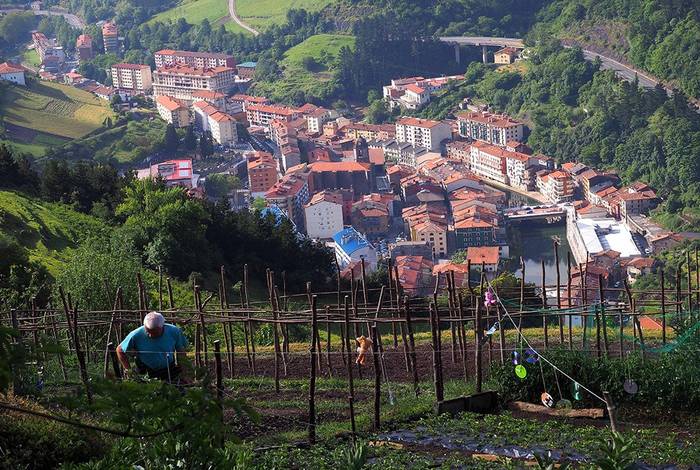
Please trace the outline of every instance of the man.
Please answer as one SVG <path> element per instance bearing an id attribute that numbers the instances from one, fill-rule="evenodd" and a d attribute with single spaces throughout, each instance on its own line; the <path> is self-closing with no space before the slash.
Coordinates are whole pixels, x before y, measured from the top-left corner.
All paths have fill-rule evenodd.
<path id="1" fill-rule="evenodd" d="M 125 377 L 129 376 L 132 370 L 129 359 L 127 355 L 134 355 L 137 374 L 146 374 L 150 377 L 169 381 L 176 378 L 180 373 L 186 358 L 185 350 L 187 346 L 187 341 L 183 333 L 176 325 L 166 324 L 163 315 L 155 311 L 147 314 L 144 319 L 144 325 L 130 332 L 117 348 L 117 356 L 124 369 Z M 177 363 L 174 361 L 177 354 Z"/>

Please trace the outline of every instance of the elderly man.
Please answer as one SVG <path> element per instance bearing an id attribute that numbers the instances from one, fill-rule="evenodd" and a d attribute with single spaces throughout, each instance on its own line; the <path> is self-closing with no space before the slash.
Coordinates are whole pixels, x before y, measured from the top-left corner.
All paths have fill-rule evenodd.
<path id="1" fill-rule="evenodd" d="M 172 380 L 180 374 L 182 365 L 186 357 L 187 340 L 182 332 L 177 326 L 165 323 L 164 316 L 157 312 L 150 312 L 145 316 L 143 325 L 129 333 L 116 350 L 117 356 L 124 369 L 127 378 L 132 370 L 128 355 L 134 355 L 136 372 L 140 374 L 146 374 L 151 378 L 155 378 L 163 380 Z M 179 361 L 175 362 L 176 354 Z"/>

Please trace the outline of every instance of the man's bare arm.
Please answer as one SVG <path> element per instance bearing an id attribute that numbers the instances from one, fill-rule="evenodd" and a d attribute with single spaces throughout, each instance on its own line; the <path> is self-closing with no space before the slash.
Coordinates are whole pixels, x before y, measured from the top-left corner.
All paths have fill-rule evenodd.
<path id="1" fill-rule="evenodd" d="M 122 345 L 118 345 L 116 351 L 117 357 L 124 370 L 127 371 L 130 369 L 130 363 L 127 355 L 123 350 L 121 346 Z"/>

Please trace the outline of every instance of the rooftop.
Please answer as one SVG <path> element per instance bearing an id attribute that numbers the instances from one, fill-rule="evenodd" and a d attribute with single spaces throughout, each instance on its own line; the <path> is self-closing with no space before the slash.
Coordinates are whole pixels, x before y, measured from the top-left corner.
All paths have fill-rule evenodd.
<path id="1" fill-rule="evenodd" d="M 350 161 L 342 162 L 336 162 L 318 161 L 309 165 L 310 170 L 315 173 L 326 172 L 337 172 L 341 171 L 348 172 L 368 172 L 370 168 L 369 164 Z"/>
<path id="2" fill-rule="evenodd" d="M 117 63 L 112 66 L 113 68 L 122 69 L 138 70 L 149 69 L 150 71 L 150 66 L 142 64 L 122 63 Z"/>
<path id="3" fill-rule="evenodd" d="M 395 123 L 398 125 L 403 125 L 408 126 L 428 128 L 432 128 L 441 124 L 443 122 L 433 120 L 423 119 L 411 117 L 408 117 L 400 119 Z"/>
<path id="4" fill-rule="evenodd" d="M 359 250 L 367 247 L 371 248 L 371 246 L 367 240 L 355 229 L 353 227 L 349 226 L 333 235 L 333 239 L 338 248 L 350 256 L 355 252 Z"/>
<path id="5" fill-rule="evenodd" d="M 153 54 L 156 55 L 170 55 L 186 57 L 198 57 L 218 59 L 233 59 L 233 56 L 226 54 L 221 53 L 203 52 L 184 51 L 180 50 L 163 49 L 158 51 Z"/>
<path id="6" fill-rule="evenodd" d="M 233 68 L 221 66 L 210 68 L 199 68 L 181 64 L 165 65 L 154 72 L 156 74 L 168 74 L 189 75 L 198 76 L 213 77 L 226 72 L 232 72 Z"/>
<path id="7" fill-rule="evenodd" d="M 468 247 L 467 252 L 467 260 L 471 262 L 472 265 L 479 265 L 483 263 L 490 265 L 498 264 L 499 260 L 499 246 L 483 246 L 481 247 Z"/>
<path id="8" fill-rule="evenodd" d="M 576 225 L 580 233 L 585 245 L 586 251 L 591 254 L 595 254 L 608 250 L 614 250 L 620 253 L 620 256 L 624 258 L 635 256 L 640 256 L 641 254 L 632 237 L 631 233 L 624 223 L 619 222 L 613 219 L 577 219 Z"/>
<path id="9" fill-rule="evenodd" d="M 458 114 L 458 119 L 464 121 L 476 121 L 485 124 L 489 124 L 496 127 L 512 127 L 522 125 L 523 123 L 503 114 L 494 114 L 483 112 L 468 112 Z"/>
<path id="10" fill-rule="evenodd" d="M 2 62 L 4 63 L 0 63 L 0 74 L 4 74 L 15 73 L 25 72 L 25 68 L 20 65 L 15 64 L 10 62 Z"/>

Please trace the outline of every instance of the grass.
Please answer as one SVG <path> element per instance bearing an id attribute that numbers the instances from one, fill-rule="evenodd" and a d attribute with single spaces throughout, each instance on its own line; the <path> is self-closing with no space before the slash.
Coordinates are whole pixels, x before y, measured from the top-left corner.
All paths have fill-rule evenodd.
<path id="1" fill-rule="evenodd" d="M 320 11 L 334 0 L 237 0 L 236 5 L 238 14 L 243 21 L 255 28 L 259 29 L 263 29 L 274 24 L 281 24 L 285 22 L 287 12 L 291 9 L 304 9 L 310 12 Z"/>
<path id="2" fill-rule="evenodd" d="M 0 140 L 0 142 L 4 142 L 9 144 L 20 152 L 23 153 L 29 154 L 35 157 L 40 157 L 44 155 L 48 147 L 59 146 L 67 142 L 67 139 L 61 138 L 50 134 L 36 133 L 32 139 L 24 142 L 13 139 L 8 139 Z"/>
<path id="3" fill-rule="evenodd" d="M 93 217 L 76 212 L 62 204 L 43 202 L 13 191 L 0 191 L 0 230 L 16 239 L 21 245 L 28 249 L 30 260 L 35 261 L 45 266 L 51 275 L 55 276 L 69 259 L 71 251 L 86 237 L 93 233 L 105 229 L 105 225 Z"/>
<path id="4" fill-rule="evenodd" d="M 0 112 L 7 123 L 34 131 L 61 137 L 73 139 L 81 137 L 100 127 L 105 118 L 114 116 L 112 112 L 106 103 L 89 93 L 70 86 L 47 82 L 31 82 L 28 87 L 12 86 L 7 88 L 0 104 Z"/>
<path id="5" fill-rule="evenodd" d="M 41 63 L 38 53 L 35 49 L 28 49 L 23 53 L 22 58 L 22 63 L 28 66 L 33 67 L 38 69 L 40 67 Z"/>
<path id="6" fill-rule="evenodd" d="M 179 18 L 183 18 L 190 24 L 195 25 L 200 23 L 206 18 L 214 28 L 223 24 L 226 30 L 235 33 L 251 34 L 248 31 L 241 27 L 230 19 L 227 0 L 183 0 L 177 6 L 156 15 L 148 21 L 148 23 L 159 22 L 177 21 Z"/>

